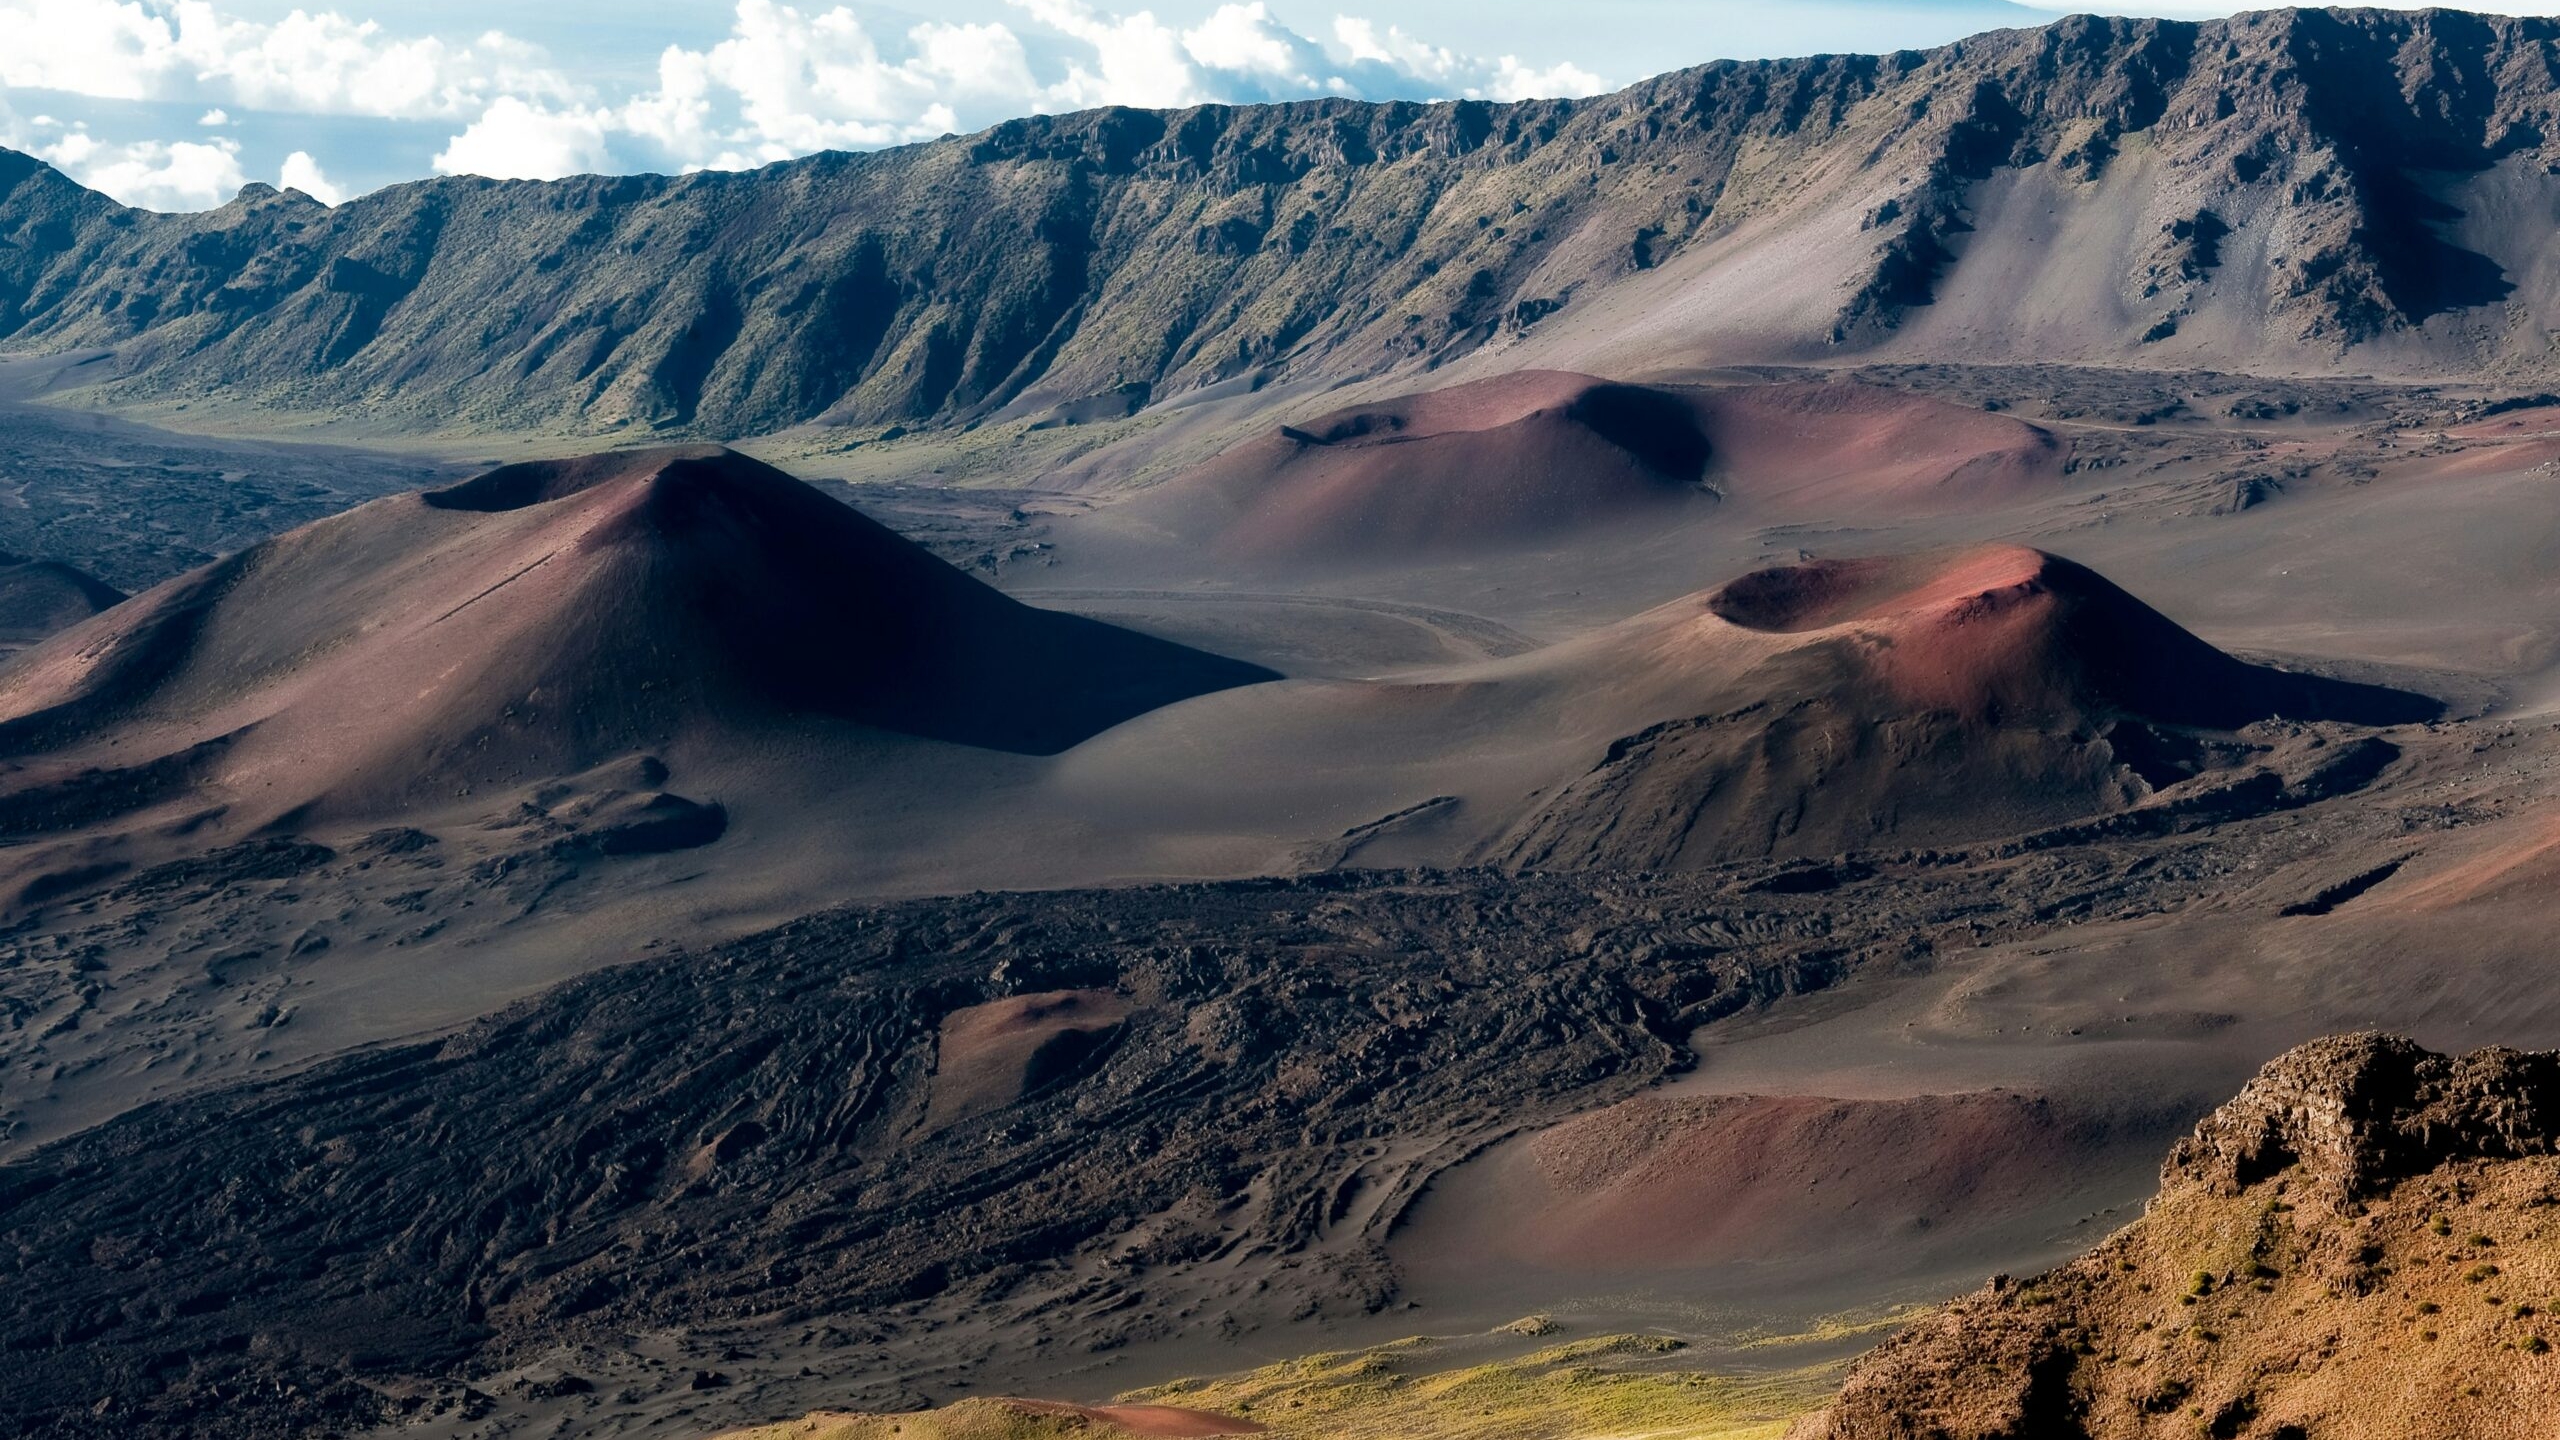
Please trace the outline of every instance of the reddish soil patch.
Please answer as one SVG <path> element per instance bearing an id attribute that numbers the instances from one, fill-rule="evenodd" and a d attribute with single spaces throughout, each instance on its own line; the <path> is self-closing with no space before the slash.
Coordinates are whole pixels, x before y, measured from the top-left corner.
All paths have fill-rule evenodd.
<path id="1" fill-rule="evenodd" d="M 1051 753 L 1162 703 L 1272 676 L 1257 668 L 1008 598 L 809 486 L 743 455 L 697 446 L 504 467 L 447 489 L 383 500 L 287 534 L 169 583 L 39 647 L 0 679 L 0 755 L 125 769 L 215 741 L 227 747 L 214 773 L 177 776 L 192 787 L 209 779 L 269 817 L 297 807 L 375 814 L 580 771 L 617 756 L 703 739 L 730 754 L 780 732 L 851 740 L 882 731 L 1020 753 Z M 149 803 L 156 787 L 138 782 L 118 791 L 127 806 Z"/>
<path id="2" fill-rule="evenodd" d="M 1054 1402 L 1017 1400 L 1010 1403 L 1033 1413 L 1081 1416 L 1135 1435 L 1154 1437 L 1216 1437 L 1265 1433 L 1267 1427 L 1251 1421 L 1191 1409 L 1151 1405 L 1110 1405 L 1089 1407 Z"/>
<path id="3" fill-rule="evenodd" d="M 1554 541 L 1579 530 L 1669 516 L 1727 494 L 1765 509 L 1844 515 L 1926 513 L 2004 503 L 2056 480 L 2067 448 L 2037 426 L 1879 387 L 1837 384 L 1796 384 L 1709 390 L 1631 385 L 1568 372 L 1525 371 L 1339 411 L 1277 429 L 1126 503 L 1122 518 L 1236 559 L 1317 563 L 1381 556 L 1441 555 Z"/>
<path id="4" fill-rule="evenodd" d="M 1845 627 L 1864 639 L 1870 666 L 1900 703 L 1982 720 L 2106 709 L 2171 724 L 2228 729 L 2273 716 L 2386 724 L 2432 719 L 2442 708 L 2418 696 L 2249 665 L 2218 651 L 2094 572 L 2066 560 L 2021 546 L 1990 546 L 1892 559 L 1827 560 L 1757 572 L 1730 583 L 1708 600 L 1717 615 L 1743 628 L 1792 634 Z"/>
<path id="5" fill-rule="evenodd" d="M 1555 1270 L 1623 1275 L 1660 1267 L 1694 1268 L 1882 1246 L 1935 1227 L 1985 1222 L 2043 1201 L 2109 1138 L 2106 1127 L 2065 1114 L 2042 1097 L 1993 1091 L 1878 1101 L 1804 1097 L 1643 1097 L 1572 1119 L 1510 1145 L 1441 1182 L 1447 1214 L 1426 1221 L 1433 1247 L 1472 1248 L 1491 1258 Z"/>
<path id="6" fill-rule="evenodd" d="M 2520 474 L 2548 468 L 2560 468 L 2560 437 L 2518 438 L 2507 443 L 2479 444 L 2440 459 L 2431 460 L 2419 467 L 2426 475 L 2451 478 Z"/>
<path id="7" fill-rule="evenodd" d="M 1132 516 L 1233 558 L 1323 561 L 1369 556 L 1443 553 L 1491 544 L 1521 544 L 1710 499 L 1698 484 L 1711 448 L 1690 405 L 1676 394 L 1570 374 L 1534 370 L 1346 410 L 1292 425 L 1236 449 L 1130 503 Z"/>
<path id="8" fill-rule="evenodd" d="M 2413 877 L 2388 893 L 2389 906 L 2422 913 L 2447 911 L 2477 902 L 2517 898 L 2540 901 L 2551 895 L 2554 881 L 2560 879 L 2560 816 L 2537 814 L 2487 828 L 2492 839 L 2461 858 Z"/>
<path id="9" fill-rule="evenodd" d="M 2500 440 L 2560 434 L 2560 405 L 2543 405 L 2511 411 L 2446 431 L 2450 438 L 2465 440 L 2479 439 Z"/>
<path id="10" fill-rule="evenodd" d="M 926 1121 L 933 1130 L 1007 1106 L 1073 1073 L 1103 1045 L 1135 1008 L 1126 998 L 1102 990 L 1072 990 L 1015 996 L 951 1012 L 942 1023 Z"/>
<path id="11" fill-rule="evenodd" d="M 1791 383 L 1703 391 L 1695 403 L 1717 455 L 1709 479 L 1738 498 L 1790 512 L 1817 513 L 1828 519 L 1966 511 L 2008 503 L 2048 489 L 2060 478 L 2069 447 L 2047 430 L 2015 419 L 1882 387 L 1842 383 Z"/>

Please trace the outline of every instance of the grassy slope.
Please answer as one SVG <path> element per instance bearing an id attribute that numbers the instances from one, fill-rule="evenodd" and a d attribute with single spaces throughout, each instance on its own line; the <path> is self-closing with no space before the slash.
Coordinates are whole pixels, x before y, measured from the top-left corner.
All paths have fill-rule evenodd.
<path id="1" fill-rule="evenodd" d="M 2560 1161 L 2537 1159 L 2464 1164 L 2406 1184 L 2343 1221 L 2295 1209 L 2282 1195 L 2192 1197 L 2162 1208 L 2101 1253 L 2080 1308 L 2098 1353 L 2087 1384 L 2092 1435 L 2282 1434 L 2289 1425 L 2316 1437 L 2539 1436 L 2560 1418 L 2560 1217 Z M 2059 1297 L 2032 1285 L 2015 1295 L 2030 1310 Z"/>
<path id="2" fill-rule="evenodd" d="M 2270 1440 L 2526 1440 L 2560 1433 L 2560 1157 L 2454 1161 L 2338 1210 L 2304 1193 L 2296 1170 L 2227 1195 L 2191 1188 L 2166 1196 L 2139 1222 L 2056 1272 L 2024 1282 L 2002 1281 L 1922 1319 L 1855 1369 L 1833 1405 L 1792 1432 L 1800 1440 L 1895 1440 L 1916 1433 L 1968 1440 L 2031 1434 L 2118 1440 L 2266 1437 Z"/>
<path id="3" fill-rule="evenodd" d="M 1254 1420 L 1278 1440 L 1636 1440 L 1773 1440 L 1792 1417 L 1815 1405 L 1837 1382 L 1837 1366 L 1824 1366 L 1745 1377 L 1678 1369 L 1680 1342 L 1652 1336 L 1614 1336 L 1565 1342 L 1513 1359 L 1454 1366 L 1445 1343 L 1416 1337 L 1366 1350 L 1316 1355 L 1225 1378 L 1183 1381 L 1120 1397 L 1127 1402 L 1183 1407 Z M 819 1415 L 722 1437 L 731 1440 L 1045 1440 L 1053 1436 L 1112 1433 L 1079 1418 L 1027 1413 L 994 1400 L 970 1400 L 924 1414 L 889 1416 Z"/>

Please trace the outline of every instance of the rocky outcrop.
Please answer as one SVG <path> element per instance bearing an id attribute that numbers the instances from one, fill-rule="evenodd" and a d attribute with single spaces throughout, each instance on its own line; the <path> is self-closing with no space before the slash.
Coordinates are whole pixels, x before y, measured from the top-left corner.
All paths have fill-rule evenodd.
<path id="1" fill-rule="evenodd" d="M 2402 336 L 2416 367 L 2549 366 L 2556 297 L 2531 293 L 2539 235 L 2494 236 L 2463 215 L 2462 184 L 2495 182 L 2506 215 L 2560 192 L 2560 23 L 2431 12 L 2282 11 L 2202 24 L 2083 17 L 1916 53 L 1705 65 L 1587 101 L 1117 109 L 1009 122 L 978 135 L 866 155 L 824 154 L 747 173 L 503 183 L 464 177 L 396 186 L 335 208 L 259 185 L 204 215 L 156 215 L 119 207 L 21 155 L 0 156 L 0 345 L 19 350 L 112 347 L 126 401 L 232 392 L 281 410 L 347 407 L 415 426 L 746 434 L 819 419 L 863 424 L 1113 414 L 1221 381 L 1418 369 L 1521 334 L 1570 332 L 1612 286 L 1677 287 L 1713 265 L 1746 265 L 1783 319 L 1738 339 L 1720 317 L 1679 344 L 1811 357 L 1889 344 L 1979 242 L 1985 184 L 2023 176 L 2137 242 L 2123 256 L 2073 256 L 2052 310 L 2089 321 L 2004 339 L 2009 358 L 2138 359 L 2168 341 L 2332 364 L 2345 346 Z"/>
<path id="2" fill-rule="evenodd" d="M 2342 1209 L 2453 1162 L 2552 1154 L 2560 1145 L 2560 1053 L 2486 1049 L 2459 1058 L 2435 1054 L 2400 1036 L 2360 1035 L 2319 1040 L 2278 1058 L 2172 1150 L 2163 1172 L 2164 1190 L 2194 1187 L 2215 1195 L 2236 1195 L 2290 1170 L 2298 1181 L 2293 1190 Z"/>
<path id="3" fill-rule="evenodd" d="M 2279 1058 L 2170 1152 L 2158 1196 L 2138 1223 L 2055 1272 L 2023 1282 L 2003 1277 L 1914 1325 L 1856 1366 L 1834 1404 L 1794 1428 L 1790 1440 L 2108 1440 L 2166 1436 L 2439 1437 L 2542 1433 L 2560 1421 L 2548 1287 L 2560 1268 L 2560 1053 L 2486 1049 L 2457 1059 L 2392 1036 L 2360 1035 L 2317 1040 Z"/>

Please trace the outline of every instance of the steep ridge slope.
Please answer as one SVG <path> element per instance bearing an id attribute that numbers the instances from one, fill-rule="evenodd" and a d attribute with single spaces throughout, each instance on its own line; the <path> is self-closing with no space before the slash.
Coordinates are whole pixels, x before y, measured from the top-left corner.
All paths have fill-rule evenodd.
<path id="1" fill-rule="evenodd" d="M 824 154 L 747 173 L 503 183 L 463 177 L 396 186 L 334 208 L 260 186 L 201 216 L 123 209 L 21 155 L 0 157 L 0 338 L 12 349 L 112 348 L 121 402 L 230 393 L 288 412 L 364 408 L 381 424 L 747 434 L 821 418 L 875 423 L 1012 414 L 1099 418 L 1231 379 L 1366 377 L 1524 339 L 1543 362 L 1630 373 L 1646 362 L 1805 358 L 1849 351 L 2177 364 L 2206 352 L 2282 368 L 2354 364 L 2436 374 L 2550 370 L 2560 273 L 2541 241 L 2560 180 L 2560 23 L 2454 14 L 2302 9 L 2203 23 L 2077 18 L 1914 53 L 1703 65 L 1588 101 L 1117 109 L 1009 122 L 978 135 L 867 155 Z"/>
<path id="2" fill-rule="evenodd" d="M 1271 678 L 1266 671 L 1080 618 L 1021 606 L 778 469 L 705 446 L 506 466 L 443 490 L 388 498 L 289 533 L 171 582 L 32 651 L 0 676 L 0 753 L 9 763 L 4 814 L 15 833 L 179 799 L 202 810 L 229 804 L 254 823 L 289 814 L 383 814 L 710 739 L 726 755 L 752 754 L 796 733 L 839 747 L 882 732 L 1028 754 L 1053 753 L 1144 710 L 1209 690 Z"/>
<path id="3" fill-rule="evenodd" d="M 2158 1195 L 2139 1222 L 2057 1271 L 2022 1281 L 2004 1277 L 1915 1325 L 1860 1363 L 1834 1405 L 1789 1432 L 1798 1440 L 2170 1437 L 2439 1437 L 2467 1440 L 2546 1434 L 2560 1419 L 2552 1309 L 2560 1279 L 2560 1055 L 2489 1049 L 2450 1059 L 2393 1036 L 2363 1035 L 2316 1041 L 2278 1059 L 2169 1153 Z"/>
<path id="4" fill-rule="evenodd" d="M 2182 804 L 2258 804 L 2292 783 L 2360 784 L 2394 752 L 2373 737 L 2335 746 L 2297 724 L 2243 738 L 2261 720 L 2386 725 L 2432 719 L 2442 707 L 2415 694 L 2252 666 L 2223 654 L 2084 567 L 2028 548 L 1993 546 L 1889 559 L 1816 561 L 1754 573 L 1576 644 L 1586 665 L 1617 654 L 1662 667 L 1757 636 L 1767 656 L 1727 692 L 1728 711 L 1668 722 L 1619 738 L 1589 772 L 1562 788 L 1503 843 L 1509 864 L 1674 866 L 1739 853 L 1831 854 L 1894 839 L 1907 845 L 1974 840 L 2100 815 L 2194 790 Z M 2309 766 L 2304 780 L 2289 782 L 2248 762 L 2290 750 L 2285 766 Z M 2234 793 L 2216 776 L 2226 771 L 2248 790 Z"/>

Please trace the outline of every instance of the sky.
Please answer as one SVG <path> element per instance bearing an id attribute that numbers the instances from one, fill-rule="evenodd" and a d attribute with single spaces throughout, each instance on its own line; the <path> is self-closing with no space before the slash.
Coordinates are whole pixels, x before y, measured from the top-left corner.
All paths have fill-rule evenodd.
<path id="1" fill-rule="evenodd" d="M 1264 0 L 914 0 L 912 7 L 827 0 L 336 0 L 0 0 L 0 144 L 28 152 L 125 203 L 163 210 L 209 209 L 254 180 L 300 189 L 332 205 L 384 185 L 446 173 L 546 179 L 575 173 L 747 168 L 826 149 L 868 149 L 972 131 L 1009 117 L 1117 103 L 1153 107 L 1337 95 L 1369 99 L 1519 98 L 1590 95 L 1705 60 L 1928 46 L 1994 27 L 2043 24 L 2063 11 L 2007 0 Z M 2245 8 L 2199 2 L 2080 8 L 2193 18 Z M 2560 13 L 2560 0 L 2509 0 L 2509 13 Z"/>

